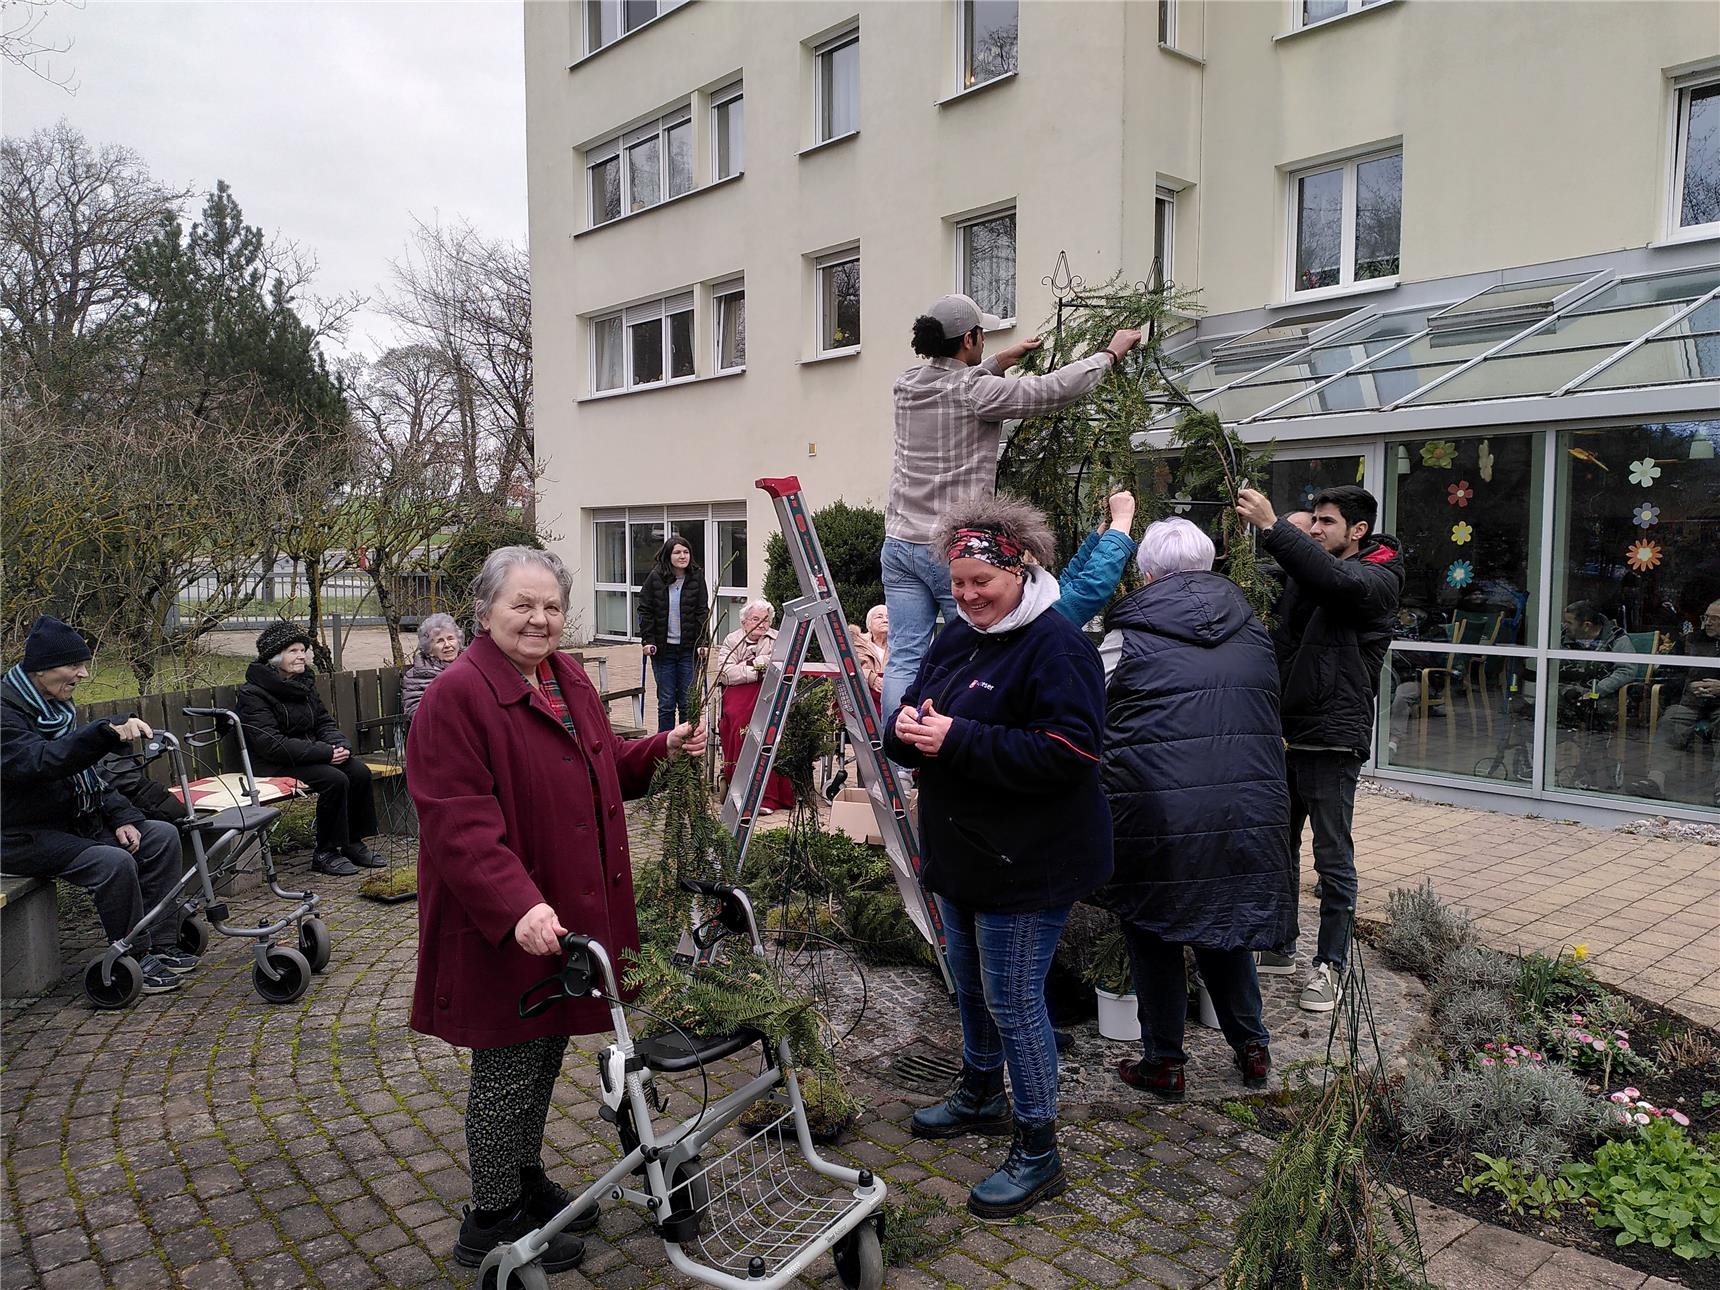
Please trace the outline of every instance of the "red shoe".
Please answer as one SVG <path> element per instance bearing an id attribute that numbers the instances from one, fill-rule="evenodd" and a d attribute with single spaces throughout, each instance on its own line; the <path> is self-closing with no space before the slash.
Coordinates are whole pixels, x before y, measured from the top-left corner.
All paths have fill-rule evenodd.
<path id="1" fill-rule="evenodd" d="M 1244 1087 L 1257 1088 L 1266 1086 L 1271 1069 L 1271 1061 L 1268 1046 L 1257 1041 L 1249 1041 L 1235 1057 L 1235 1063 L 1241 1073 Z"/>
<path id="2" fill-rule="evenodd" d="M 1185 1095 L 1184 1064 L 1160 1060 L 1149 1063 L 1143 1060 L 1124 1059 L 1117 1064 L 1117 1072 L 1121 1080 L 1130 1087 L 1150 1092 L 1160 1099 L 1169 1102 L 1181 1102 Z"/>

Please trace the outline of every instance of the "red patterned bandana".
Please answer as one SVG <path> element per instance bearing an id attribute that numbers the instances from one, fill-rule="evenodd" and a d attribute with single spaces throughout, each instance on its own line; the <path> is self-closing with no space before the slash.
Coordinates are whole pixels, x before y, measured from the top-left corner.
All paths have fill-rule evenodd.
<path id="1" fill-rule="evenodd" d="M 957 530 L 947 550 L 947 558 L 951 561 L 963 558 L 974 558 L 1004 569 L 1019 570 L 1024 566 L 1024 548 L 996 530 L 978 528 L 963 528 Z"/>

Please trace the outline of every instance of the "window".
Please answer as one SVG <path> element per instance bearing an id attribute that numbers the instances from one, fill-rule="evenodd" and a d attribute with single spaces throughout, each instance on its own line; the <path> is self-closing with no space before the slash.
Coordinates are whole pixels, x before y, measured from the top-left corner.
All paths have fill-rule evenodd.
<path id="1" fill-rule="evenodd" d="M 722 502 L 708 504 L 637 507 L 600 512 L 593 516 L 595 635 L 608 639 L 630 639 L 636 636 L 639 590 L 656 556 L 670 532 L 684 537 L 694 552 L 708 586 L 714 588 L 712 631 L 719 640 L 736 626 L 747 597 L 747 527 L 744 502 Z"/>
<path id="2" fill-rule="evenodd" d="M 677 7 L 686 0 L 586 0 L 586 16 L 587 54 L 592 53 Z"/>
<path id="3" fill-rule="evenodd" d="M 1174 191 L 1161 186 L 1156 190 L 1154 234 L 1154 266 L 1152 286 L 1158 288 L 1174 281 L 1174 270 L 1173 263 L 1176 195 Z"/>
<path id="4" fill-rule="evenodd" d="M 816 142 L 825 142 L 857 132 L 859 128 L 859 62 L 860 36 L 856 28 L 815 50 L 816 77 Z"/>
<path id="5" fill-rule="evenodd" d="M 963 56 L 963 87 L 972 87 L 1016 72 L 1018 67 L 1018 3 L 1014 0 L 962 0 Z"/>
<path id="6" fill-rule="evenodd" d="M 959 290 L 973 298 L 981 310 L 1011 321 L 1015 316 L 1016 214 L 1011 210 L 1004 213 L 991 215 L 958 226 L 960 278 Z"/>
<path id="7" fill-rule="evenodd" d="M 736 85 L 713 95 L 712 149 L 715 180 L 723 180 L 744 170 L 744 101 L 740 86 Z"/>
<path id="8" fill-rule="evenodd" d="M 817 263 L 816 273 L 818 308 L 818 349 L 820 353 L 853 349 L 860 345 L 860 262 L 857 252 L 851 251 L 822 258 Z"/>
<path id="9" fill-rule="evenodd" d="M 1676 212 L 1676 230 L 1703 229 L 1720 232 L 1720 80 L 1679 91 L 1678 99 L 1678 134 L 1675 165 L 1675 190 L 1673 208 Z"/>
<path id="10" fill-rule="evenodd" d="M 1158 0 L 1158 40 L 1161 45 L 1174 48 L 1176 36 L 1176 15 L 1175 0 Z"/>
<path id="11" fill-rule="evenodd" d="M 689 108 L 683 107 L 587 150 L 586 157 L 590 191 L 590 223 L 595 226 L 657 205 L 667 197 L 677 197 L 693 190 L 693 135 Z"/>
<path id="12" fill-rule="evenodd" d="M 1298 0 L 1299 27 L 1308 27 L 1382 2 L 1382 0 Z"/>
<path id="13" fill-rule="evenodd" d="M 737 282 L 713 287 L 713 296 L 716 318 L 716 371 L 730 371 L 744 369 L 746 365 L 745 294 L 743 285 Z"/>
<path id="14" fill-rule="evenodd" d="M 688 292 L 628 307 L 624 310 L 592 321 L 594 392 L 639 388 L 693 377 L 696 373 L 693 292 Z"/>
<path id="15" fill-rule="evenodd" d="M 1293 264 L 1292 293 L 1347 286 L 1364 281 L 1393 277 L 1399 272 L 1402 190 L 1402 152 L 1394 152 L 1335 164 L 1291 177 Z"/>

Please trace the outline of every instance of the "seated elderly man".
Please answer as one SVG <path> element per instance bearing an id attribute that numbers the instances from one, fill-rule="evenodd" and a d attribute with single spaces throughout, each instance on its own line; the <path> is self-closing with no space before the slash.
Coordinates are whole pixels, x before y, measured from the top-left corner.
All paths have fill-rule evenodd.
<path id="1" fill-rule="evenodd" d="M 85 887 L 93 896 L 106 936 L 111 942 L 131 933 L 144 914 L 166 896 L 183 872 L 180 836 L 174 825 L 149 819 L 106 781 L 96 767 L 105 756 L 154 731 L 139 718 L 98 720 L 78 727 L 72 693 L 89 674 L 90 648 L 76 631 L 54 617 L 42 616 L 31 627 L 22 660 L 0 678 L 0 784 L 4 790 L 4 824 L 0 831 L 0 870 L 9 875 L 54 877 Z M 197 967 L 197 958 L 177 950 L 177 919 L 162 919 L 142 937 L 138 958 L 145 993 L 165 993 L 178 988 L 178 976 Z"/>

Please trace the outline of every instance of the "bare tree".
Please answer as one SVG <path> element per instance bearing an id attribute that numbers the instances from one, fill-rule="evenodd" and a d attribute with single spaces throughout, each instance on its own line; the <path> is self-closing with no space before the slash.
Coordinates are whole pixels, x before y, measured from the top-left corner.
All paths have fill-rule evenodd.
<path id="1" fill-rule="evenodd" d="M 70 37 L 50 38 L 42 31 L 50 10 L 59 2 L 80 9 L 84 6 L 77 0 L 0 0 L 0 59 L 72 94 L 76 93 L 78 86 L 74 69 L 55 66 L 54 58 L 70 53 L 73 43 Z"/>
<path id="2" fill-rule="evenodd" d="M 382 306 L 415 346 L 430 346 L 442 355 L 452 392 L 461 457 L 460 491 L 469 499 L 500 509 L 523 500 L 530 512 L 537 472 L 532 414 L 532 371 L 529 260 L 525 249 L 511 242 L 485 238 L 467 223 L 420 223 L 404 257 L 392 264 L 393 284 Z"/>

